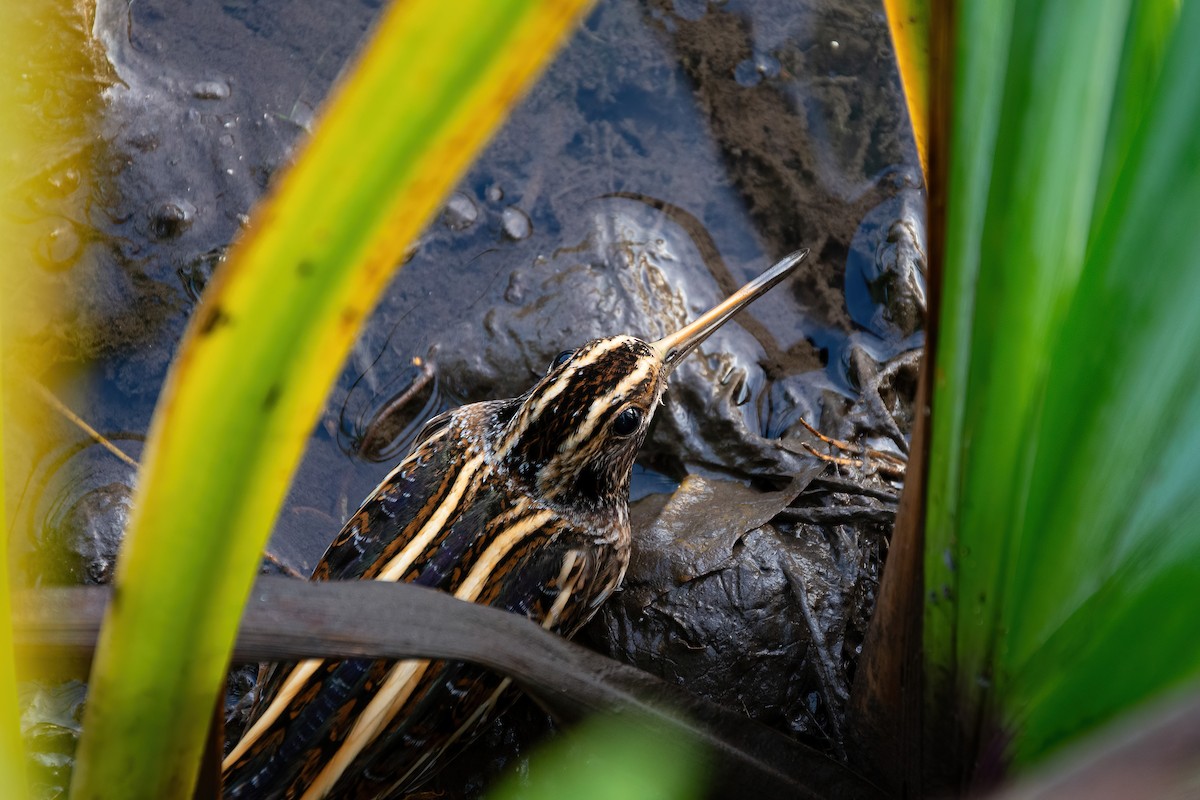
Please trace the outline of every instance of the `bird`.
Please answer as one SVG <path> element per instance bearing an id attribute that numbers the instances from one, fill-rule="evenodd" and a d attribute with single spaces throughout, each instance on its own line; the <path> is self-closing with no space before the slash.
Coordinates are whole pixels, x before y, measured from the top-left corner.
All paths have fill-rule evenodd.
<path id="1" fill-rule="evenodd" d="M 809 253 L 799 249 L 690 323 L 655 342 L 624 334 L 594 340 L 555 356 L 546 373 L 523 396 L 464 405 L 431 418 L 419 433 L 408 455 L 390 472 L 343 527 L 313 571 L 312 580 L 408 581 L 525 616 L 549 630 L 570 638 L 621 584 L 629 562 L 631 541 L 627 495 L 634 461 L 674 367 L 733 315 L 787 277 Z M 223 762 L 224 797 L 239 799 L 390 798 L 413 790 L 481 729 L 508 689 L 509 680 L 470 664 L 421 660 L 387 661 L 362 658 L 341 660 L 310 659 L 279 668 L 263 685 L 250 725 Z"/>

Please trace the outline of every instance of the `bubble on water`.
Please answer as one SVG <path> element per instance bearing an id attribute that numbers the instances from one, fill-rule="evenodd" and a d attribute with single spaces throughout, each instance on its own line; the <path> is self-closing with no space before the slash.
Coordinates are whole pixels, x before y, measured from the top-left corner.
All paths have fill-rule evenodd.
<path id="1" fill-rule="evenodd" d="M 444 209 L 442 218 L 445 225 L 452 230 L 464 230 L 474 224 L 478 219 L 479 211 L 474 201 L 468 196 L 461 192 L 454 192 L 447 201 Z"/>
<path id="2" fill-rule="evenodd" d="M 55 172 L 50 175 L 47 181 L 54 195 L 59 196 L 66 196 L 74 192 L 78 187 L 80 183 L 80 171 L 74 168 L 68 168 Z"/>
<path id="3" fill-rule="evenodd" d="M 503 200 L 504 196 L 504 190 L 497 184 L 492 184 L 486 188 L 485 194 L 486 198 L 489 202 L 497 203 Z"/>
<path id="4" fill-rule="evenodd" d="M 166 201 L 159 204 L 150 211 L 150 225 L 152 234 L 160 239 L 175 238 L 191 227 L 195 217 L 196 209 L 190 202 L 182 199 Z"/>
<path id="5" fill-rule="evenodd" d="M 48 222 L 45 231 L 38 241 L 35 256 L 40 266 L 47 271 L 58 272 L 65 271 L 74 265 L 78 258 L 82 248 L 82 240 L 75 226 L 67 220 L 57 219 Z"/>
<path id="6" fill-rule="evenodd" d="M 756 85 L 761 81 L 762 77 L 756 68 L 752 60 L 748 59 L 742 61 L 735 67 L 734 74 L 735 79 L 738 84 L 745 87 L 751 87 Z"/>
<path id="7" fill-rule="evenodd" d="M 522 240 L 529 237 L 532 232 L 532 224 L 530 218 L 521 210 L 513 205 L 504 209 L 502 216 L 502 224 L 504 235 L 508 238 L 514 240 Z"/>
<path id="8" fill-rule="evenodd" d="M 774 78 L 779 76 L 782 69 L 779 60 L 773 56 L 767 53 L 760 53 L 755 56 L 756 67 L 765 78 Z"/>
<path id="9" fill-rule="evenodd" d="M 744 60 L 735 67 L 734 74 L 735 80 L 744 87 L 751 87 L 756 85 L 766 78 L 775 78 L 781 73 L 781 66 L 779 60 L 767 53 L 756 52 L 752 58 Z"/>

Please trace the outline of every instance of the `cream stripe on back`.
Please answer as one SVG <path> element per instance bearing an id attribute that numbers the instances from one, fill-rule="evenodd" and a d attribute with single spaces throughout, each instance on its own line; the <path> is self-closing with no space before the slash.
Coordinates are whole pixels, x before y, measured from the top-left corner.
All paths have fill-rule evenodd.
<path id="1" fill-rule="evenodd" d="M 378 737 L 407 701 L 428 665 L 429 661 L 402 661 L 391 669 L 377 692 L 357 719 L 342 744 L 304 794 L 302 800 L 316 800 L 326 797 L 341 776 L 357 757 Z M 550 510 L 542 510 L 533 513 L 497 535 L 454 593 L 455 598 L 471 602 L 476 600 L 500 561 L 527 537 L 555 516 Z"/>
<path id="2" fill-rule="evenodd" d="M 476 725 L 479 719 L 491 710 L 504 692 L 512 684 L 512 679 L 505 677 L 488 698 L 476 708 L 468 718 L 446 741 L 442 749 L 448 748 L 452 745 L 466 732 Z M 430 750 L 422 754 L 416 762 L 401 776 L 392 783 L 389 791 L 394 792 L 402 786 L 434 755 L 439 751 Z"/>
<path id="3" fill-rule="evenodd" d="M 485 458 L 480 454 L 464 464 L 447 495 L 439 504 L 435 512 L 406 546 L 387 565 L 374 580 L 397 582 L 409 570 L 416 559 L 442 530 L 453 514 L 459 510 L 461 501 Z"/>
<path id="4" fill-rule="evenodd" d="M 554 518 L 557 514 L 547 509 L 543 509 L 532 514 L 496 536 L 473 567 L 467 577 L 455 592 L 455 597 L 472 602 L 476 600 L 496 566 L 509 552 L 527 536 Z"/>
<path id="5" fill-rule="evenodd" d="M 567 603 L 575 592 L 580 577 L 577 573 L 572 580 L 571 572 L 582 555 L 577 551 L 573 550 L 566 553 L 557 583 L 558 593 L 546 617 L 542 622 L 542 628 L 549 630 L 557 623 Z"/>
<path id="6" fill-rule="evenodd" d="M 337 781 L 360 753 L 390 721 L 392 717 L 407 700 L 424 674 L 430 662 L 426 660 L 409 660 L 399 662 L 389 672 L 381 684 L 377 693 L 359 715 L 344 742 L 303 794 L 302 800 L 315 800 L 326 797 Z"/>
<path id="7" fill-rule="evenodd" d="M 254 722 L 222 762 L 222 770 L 227 771 L 277 719 L 307 681 L 325 661 L 321 659 L 309 659 L 299 663 L 293 668 L 265 711 Z"/>
<path id="8" fill-rule="evenodd" d="M 436 512 L 412 540 L 389 564 L 376 580 L 395 581 L 405 574 L 417 557 L 440 530 L 457 506 L 471 480 L 484 458 L 479 455 L 464 465 L 446 498 L 440 503 Z M 224 771 L 230 769 L 271 726 L 287 708 L 306 683 L 323 663 L 324 659 L 309 659 L 299 663 L 293 668 L 264 712 L 252 724 L 221 764 Z M 387 475 L 371 495 L 372 499 L 420 454 L 413 453 Z M 443 429 L 426 440 L 432 442 L 446 434 Z"/>

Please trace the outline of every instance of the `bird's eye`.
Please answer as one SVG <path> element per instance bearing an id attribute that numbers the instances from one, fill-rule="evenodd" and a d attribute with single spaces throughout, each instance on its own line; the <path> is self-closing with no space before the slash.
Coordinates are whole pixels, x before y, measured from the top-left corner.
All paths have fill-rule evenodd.
<path id="1" fill-rule="evenodd" d="M 574 351 L 570 350 L 566 350 L 558 354 L 553 360 L 548 371 L 551 371 L 565 364 L 574 355 Z"/>
<path id="2" fill-rule="evenodd" d="M 615 418 L 612 428 L 614 435 L 623 437 L 631 435 L 638 430 L 642 419 L 642 410 L 632 407 L 624 410 Z"/>

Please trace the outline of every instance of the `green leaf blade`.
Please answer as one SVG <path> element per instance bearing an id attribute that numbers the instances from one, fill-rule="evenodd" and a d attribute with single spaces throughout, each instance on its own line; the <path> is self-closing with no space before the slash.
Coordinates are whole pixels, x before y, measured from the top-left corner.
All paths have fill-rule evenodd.
<path id="1" fill-rule="evenodd" d="M 966 486 L 961 523 L 962 535 L 979 537 L 964 548 L 965 567 L 960 585 L 960 661 L 982 663 L 994 645 L 995 619 L 1014 553 L 1013 540 L 996 534 L 1021 525 L 1023 484 L 1028 475 L 1028 428 L 1038 412 L 1038 396 L 1047 374 L 1045 343 L 1054 335 L 1081 271 L 1115 74 L 1096 67 L 1120 42 L 1121 3 L 1111 3 L 1107 13 L 1076 20 L 1066 4 L 1017 3 L 996 147 L 981 243 L 978 313 L 975 317 L 964 438 L 970 442 L 963 464 Z M 983 674 L 984 669 L 967 667 L 968 674 Z"/>
<path id="2" fill-rule="evenodd" d="M 1012 644 L 1008 669 L 1020 676 L 1022 691 L 1041 700 L 1022 711 L 1029 733 L 1047 746 L 1059 740 L 1049 732 L 1071 729 L 1060 708 L 1075 703 L 1095 716 L 1112 714 L 1185 679 L 1200 677 L 1200 644 L 1192 632 L 1200 604 L 1200 495 L 1195 488 L 1200 467 L 1200 323 L 1193 298 L 1200 296 L 1200 231 L 1194 223 L 1194 209 L 1200 206 L 1200 173 L 1180 166 L 1200 163 L 1200 147 L 1193 132 L 1200 126 L 1200 101 L 1193 90 L 1200 78 L 1200 60 L 1191 44 L 1200 33 L 1200 8 L 1184 8 L 1155 94 L 1145 101 L 1145 122 L 1134 139 L 1102 222 L 1076 299 L 1053 353 L 1055 380 L 1048 388 L 1038 439 L 1042 446 L 1031 477 L 1029 525 L 1023 533 L 1030 545 L 1010 617 Z M 1040 678 L 1035 654 L 1055 647 L 1070 625 L 1110 629 L 1065 654 L 1057 669 Z M 1027 758 L 1040 751 L 1032 745 L 1018 751 Z"/>
<path id="3" fill-rule="evenodd" d="M 1200 14 L 1192 5 L 1108 3 L 1083 15 L 1073 3 L 961 3 L 946 242 L 946 278 L 936 374 L 926 549 L 925 656 L 937 699 L 953 695 L 962 705 L 953 712 L 967 737 L 1006 738 L 1021 768 L 1114 714 L 1200 674 L 1200 644 L 1185 634 L 1185 620 L 1200 613 L 1200 592 L 1193 591 L 1200 557 L 1199 440 L 1200 420 L 1200 318 L 1193 310 L 1200 291 L 1200 234 L 1193 218 L 1200 205 L 1200 98 L 1200 56 L 1190 44 L 1200 38 Z M 997 29 L 1010 18 L 1013 26 L 1007 43 Z M 1153 611 L 1173 596 L 1181 608 Z"/>
<path id="4" fill-rule="evenodd" d="M 959 537 L 963 511 L 961 494 L 965 449 L 943 443 L 962 441 L 966 422 L 966 387 L 971 371 L 971 336 L 977 309 L 976 295 L 982 257 L 981 242 L 999 124 L 1004 75 L 1012 24 L 1012 5 L 1004 2 L 966 3 L 957 11 L 962 17 L 962 29 L 974 32 L 971 48 L 958 48 L 954 72 L 954 102 L 950 111 L 955 133 L 949 155 L 948 195 L 955 200 L 946 206 L 945 262 L 953 267 L 943 270 L 941 326 L 934 377 L 931 442 L 939 456 L 930 461 L 928 483 L 925 569 L 927 597 L 924 626 L 925 663 L 939 674 L 938 682 L 953 682 L 959 632 L 955 620 L 957 606 L 946 597 L 960 597 L 958 560 L 964 556 Z"/>

